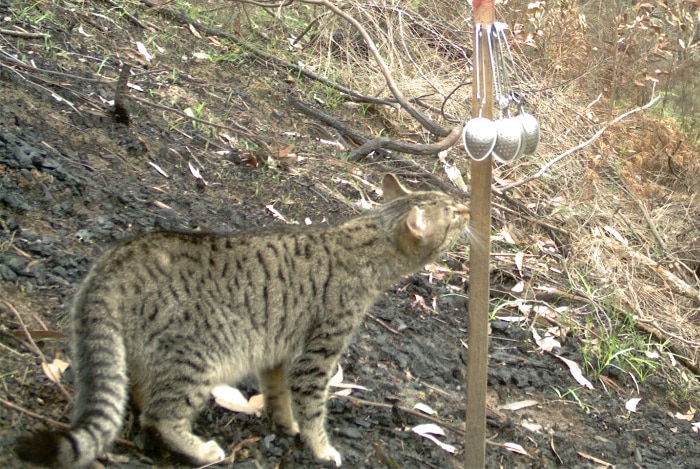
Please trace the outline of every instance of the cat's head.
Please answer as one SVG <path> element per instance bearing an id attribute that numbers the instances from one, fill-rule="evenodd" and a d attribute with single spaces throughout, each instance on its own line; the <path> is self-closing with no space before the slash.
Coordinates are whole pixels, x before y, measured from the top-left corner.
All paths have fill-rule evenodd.
<path id="1" fill-rule="evenodd" d="M 396 225 L 396 241 L 400 250 L 409 255 L 414 256 L 422 262 L 429 262 L 444 250 L 459 237 L 467 232 L 467 226 L 469 222 L 469 211 L 466 205 L 455 202 L 452 198 L 442 192 L 432 191 L 419 191 L 413 192 L 406 189 L 393 174 L 388 174 L 383 179 L 382 188 L 385 200 L 384 209 L 390 213 Z"/>

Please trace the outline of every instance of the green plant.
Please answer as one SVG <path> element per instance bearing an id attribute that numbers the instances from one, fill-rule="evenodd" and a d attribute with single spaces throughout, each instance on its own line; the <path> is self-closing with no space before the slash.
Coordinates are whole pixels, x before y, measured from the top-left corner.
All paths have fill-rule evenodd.
<path id="1" fill-rule="evenodd" d="M 570 388 L 562 392 L 556 387 L 552 387 L 552 389 L 557 395 L 561 399 L 572 401 L 576 403 L 582 411 L 583 410 L 586 414 L 590 414 L 590 407 L 582 401 L 577 392 L 580 388 L 574 389 Z M 565 399 L 570 395 L 571 399 Z"/>

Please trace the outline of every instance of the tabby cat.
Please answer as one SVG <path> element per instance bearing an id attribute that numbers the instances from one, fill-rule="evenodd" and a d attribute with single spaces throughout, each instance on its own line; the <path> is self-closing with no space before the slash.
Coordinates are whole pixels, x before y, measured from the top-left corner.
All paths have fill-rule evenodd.
<path id="1" fill-rule="evenodd" d="M 341 465 L 341 455 L 330 443 L 324 427 L 328 382 L 342 351 L 374 299 L 394 283 L 431 262 L 466 229 L 469 210 L 438 191 L 408 192 L 391 173 L 383 178 L 384 205 L 334 227 L 281 227 L 260 231 L 229 234 L 160 232 L 143 235 L 118 244 L 95 263 L 78 291 L 72 309 L 72 350 L 77 394 L 69 431 L 39 431 L 18 439 L 15 449 L 21 459 L 44 466 L 78 469 L 86 467 L 109 448 L 121 430 L 129 393 L 140 412 L 140 426 L 167 448 L 199 466 L 225 458 L 225 452 L 214 440 L 206 441 L 192 433 L 191 422 L 210 397 L 211 388 L 222 383 L 232 383 L 254 373 L 259 377 L 268 413 L 276 429 L 290 435 L 298 434 L 317 459 Z"/>

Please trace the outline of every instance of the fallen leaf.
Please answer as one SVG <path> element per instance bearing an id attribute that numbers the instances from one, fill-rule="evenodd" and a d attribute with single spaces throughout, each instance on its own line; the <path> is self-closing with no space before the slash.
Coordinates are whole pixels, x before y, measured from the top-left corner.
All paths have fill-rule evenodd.
<path id="1" fill-rule="evenodd" d="M 190 23 L 189 26 L 190 31 L 196 38 L 201 39 L 201 35 L 200 34 L 194 26 Z"/>
<path id="2" fill-rule="evenodd" d="M 577 452 L 577 454 L 581 457 L 585 459 L 589 460 L 606 467 L 614 467 L 614 465 L 610 463 L 595 457 L 582 452 Z"/>
<path id="3" fill-rule="evenodd" d="M 515 411 L 534 406 L 539 404 L 539 402 L 535 400 L 524 400 L 520 401 L 509 403 L 499 407 L 500 410 L 506 410 Z"/>
<path id="4" fill-rule="evenodd" d="M 262 397 L 253 399 L 246 399 L 240 390 L 226 385 L 215 386 L 211 393 L 214 397 L 217 404 L 222 407 L 229 410 L 250 415 L 260 416 L 263 408 L 263 402 Z"/>
<path id="5" fill-rule="evenodd" d="M 147 50 L 145 46 L 142 42 L 138 41 L 137 40 L 136 45 L 138 52 L 142 55 L 146 62 L 150 62 L 151 61 L 153 57 L 152 56 Z"/>
<path id="6" fill-rule="evenodd" d="M 673 416 L 677 419 L 686 420 L 686 421 L 690 421 L 694 419 L 695 411 L 695 410 L 691 408 L 688 412 L 684 414 L 679 412 L 678 412 Z"/>
<path id="7" fill-rule="evenodd" d="M 276 209 L 275 209 L 273 204 L 268 204 L 270 205 L 266 205 L 266 208 L 272 213 L 274 217 L 286 223 L 291 223 Z"/>
<path id="8" fill-rule="evenodd" d="M 85 32 L 82 25 L 80 25 L 78 29 L 78 32 L 84 36 L 87 37 L 92 37 L 92 35 Z"/>
<path id="9" fill-rule="evenodd" d="M 533 337 L 539 349 L 547 352 L 551 352 L 555 347 L 561 347 L 561 343 L 551 335 L 548 334 L 547 333 L 543 339 L 535 329 L 533 329 L 532 332 Z"/>
<path id="10" fill-rule="evenodd" d="M 608 225 L 605 225 L 603 229 L 610 234 L 619 242 L 625 246 L 629 245 L 628 244 L 628 241 L 614 228 Z"/>
<path id="11" fill-rule="evenodd" d="M 191 162 L 188 162 L 188 164 L 190 171 L 195 178 L 201 181 L 204 185 L 208 185 L 208 184 L 203 178 L 198 168 L 194 167 Z"/>
<path id="12" fill-rule="evenodd" d="M 149 161 L 149 164 L 153 167 L 162 175 L 167 178 L 169 177 L 168 175 L 160 166 L 153 162 Z"/>
<path id="13" fill-rule="evenodd" d="M 338 388 L 350 390 L 356 389 L 369 391 L 369 389 L 363 386 L 351 383 L 347 383 L 343 382 L 344 378 L 342 368 L 339 364 L 338 366 L 338 370 L 334 376 L 330 380 L 328 385 Z M 342 395 L 348 395 L 349 393 L 339 391 L 335 394 Z"/>
<path id="14" fill-rule="evenodd" d="M 60 379 L 64 371 L 69 367 L 69 363 L 66 362 L 55 357 L 52 363 L 42 362 L 41 366 L 44 373 L 48 379 L 57 384 L 60 384 Z"/>
<path id="15" fill-rule="evenodd" d="M 625 408 L 630 412 L 636 412 L 637 406 L 638 404 L 641 400 L 641 398 L 630 398 L 625 404 Z"/>
<path id="16" fill-rule="evenodd" d="M 521 422 L 520 425 L 524 428 L 534 433 L 541 433 L 543 429 L 542 425 L 530 422 Z"/>
<path id="17" fill-rule="evenodd" d="M 520 251 L 516 253 L 515 258 L 515 263 L 517 268 L 521 275 L 522 275 L 523 264 L 524 256 L 524 252 Z"/>
<path id="18" fill-rule="evenodd" d="M 503 444 L 504 448 L 512 452 L 523 455 L 527 456 L 528 454 L 521 445 L 513 443 L 507 442 Z"/>
<path id="19" fill-rule="evenodd" d="M 430 440 L 447 452 L 453 453 L 457 450 L 454 446 L 444 443 L 437 439 L 434 435 L 444 436 L 445 434 L 443 430 L 438 425 L 430 423 L 431 424 L 424 424 L 418 425 L 412 428 L 412 431 L 425 438 Z"/>
<path id="20" fill-rule="evenodd" d="M 571 374 L 578 383 L 588 389 L 593 389 L 591 382 L 584 377 L 580 368 L 578 364 L 573 361 L 560 356 L 555 354 L 551 354 L 566 364 L 569 368 Z"/>
<path id="21" fill-rule="evenodd" d="M 421 403 L 416 403 L 413 408 L 428 415 L 433 415 L 436 413 L 435 412 L 432 408 L 425 404 Z"/>

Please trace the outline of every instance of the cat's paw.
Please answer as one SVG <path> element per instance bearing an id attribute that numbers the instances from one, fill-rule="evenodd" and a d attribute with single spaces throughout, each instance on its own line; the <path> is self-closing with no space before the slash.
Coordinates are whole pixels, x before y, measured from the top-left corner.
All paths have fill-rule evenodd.
<path id="1" fill-rule="evenodd" d="M 315 456 L 318 460 L 325 461 L 331 461 L 335 463 L 336 467 L 340 467 L 342 463 L 342 459 L 340 454 L 335 448 L 328 444 L 324 448 L 316 452 Z"/>
<path id="2" fill-rule="evenodd" d="M 298 423 L 292 419 L 292 423 L 286 422 L 284 424 L 278 423 L 274 423 L 274 430 L 279 433 L 289 436 L 294 436 L 300 433 L 300 429 Z"/>
<path id="3" fill-rule="evenodd" d="M 210 464 L 221 460 L 226 457 L 224 450 L 220 447 L 216 441 L 211 440 L 207 442 L 202 444 L 199 449 L 199 458 L 202 464 Z"/>

